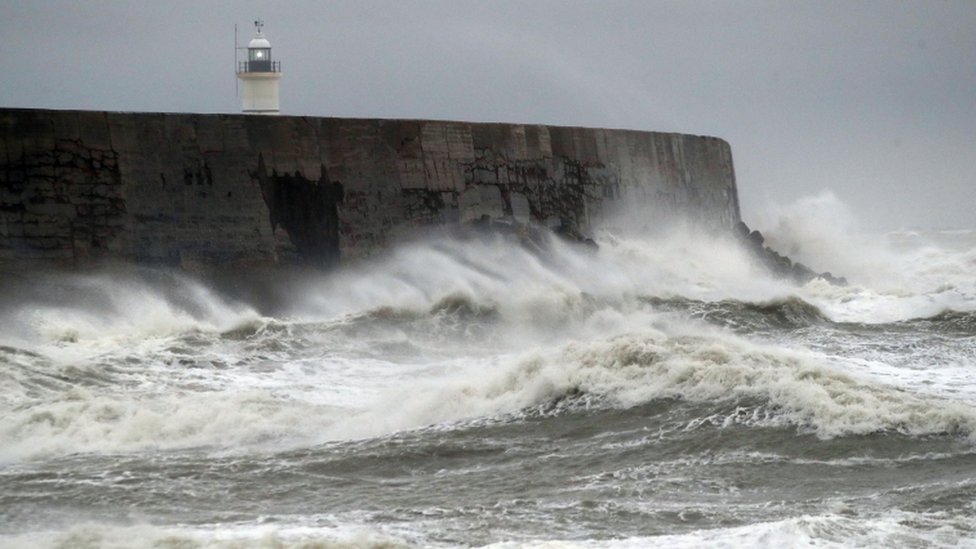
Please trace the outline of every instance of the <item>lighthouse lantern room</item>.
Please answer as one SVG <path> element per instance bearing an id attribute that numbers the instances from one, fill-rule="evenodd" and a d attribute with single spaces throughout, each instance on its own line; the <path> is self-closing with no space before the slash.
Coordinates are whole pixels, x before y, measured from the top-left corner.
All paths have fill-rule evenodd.
<path id="1" fill-rule="evenodd" d="M 281 69 L 280 62 L 272 60 L 270 43 L 262 33 L 263 21 L 259 20 L 254 22 L 256 32 L 254 37 L 247 46 L 247 59 L 238 63 L 237 76 L 242 84 L 242 109 L 244 113 L 274 115 L 279 114 L 279 83 L 281 76 Z"/>

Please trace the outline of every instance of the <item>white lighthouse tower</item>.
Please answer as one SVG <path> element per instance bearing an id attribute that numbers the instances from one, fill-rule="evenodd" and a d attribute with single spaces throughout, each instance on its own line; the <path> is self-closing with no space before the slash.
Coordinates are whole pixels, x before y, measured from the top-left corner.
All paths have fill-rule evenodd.
<path id="1" fill-rule="evenodd" d="M 254 38 L 250 41 L 247 47 L 247 59 L 238 63 L 237 76 L 242 81 L 242 109 L 245 114 L 256 114 L 275 115 L 279 114 L 279 82 L 282 75 L 280 62 L 272 60 L 271 53 L 271 45 L 262 33 L 263 21 L 259 20 L 254 22 L 256 31 Z"/>

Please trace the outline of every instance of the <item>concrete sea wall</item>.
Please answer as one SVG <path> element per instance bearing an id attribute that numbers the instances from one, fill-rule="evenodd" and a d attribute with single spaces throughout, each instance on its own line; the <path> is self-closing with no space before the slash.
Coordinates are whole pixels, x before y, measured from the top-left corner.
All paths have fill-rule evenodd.
<path id="1" fill-rule="evenodd" d="M 643 208 L 651 225 L 659 217 L 680 215 L 729 230 L 740 220 L 730 146 L 722 139 L 678 134 L 533 125 L 435 121 L 277 117 L 213 114 L 176 114 L 0 109 L 0 269 L 83 266 L 107 259 L 185 266 L 236 263 L 308 263 L 325 266 L 375 253 L 415 229 L 480 221 L 570 226 L 586 233 L 623 206 Z"/>

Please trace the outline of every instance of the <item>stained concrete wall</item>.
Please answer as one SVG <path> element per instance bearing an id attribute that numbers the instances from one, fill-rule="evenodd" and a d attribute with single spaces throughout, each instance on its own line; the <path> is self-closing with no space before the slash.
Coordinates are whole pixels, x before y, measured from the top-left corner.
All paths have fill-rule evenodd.
<path id="1" fill-rule="evenodd" d="M 430 121 L 0 109 L 0 267 L 82 266 L 104 258 L 188 266 L 236 262 L 308 262 L 325 266 L 377 252 L 411 229 L 487 219 L 571 225 L 588 232 L 620 206 L 638 204 L 653 224 L 660 216 L 681 215 L 720 227 L 733 227 L 739 215 L 730 147 L 721 139 L 690 135 L 532 125 Z"/>

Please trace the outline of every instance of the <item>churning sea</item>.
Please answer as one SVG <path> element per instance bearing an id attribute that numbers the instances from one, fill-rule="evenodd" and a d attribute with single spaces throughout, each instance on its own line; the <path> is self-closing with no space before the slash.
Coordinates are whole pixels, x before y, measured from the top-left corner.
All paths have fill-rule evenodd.
<path id="1" fill-rule="evenodd" d="M 816 280 L 800 287 L 771 276 L 731 239 L 676 229 L 654 235 L 601 231 L 598 250 L 554 241 L 542 249 L 520 246 L 503 237 L 430 238 L 332 273 L 268 277 L 257 289 L 165 271 L 133 268 L 8 278 L 0 303 L 0 547 L 272 548 L 295 547 L 976 547 L 976 230 L 917 230 L 858 236 L 832 227 L 793 224 L 768 227 L 766 243 L 812 267 L 849 278 L 844 288 Z"/>

